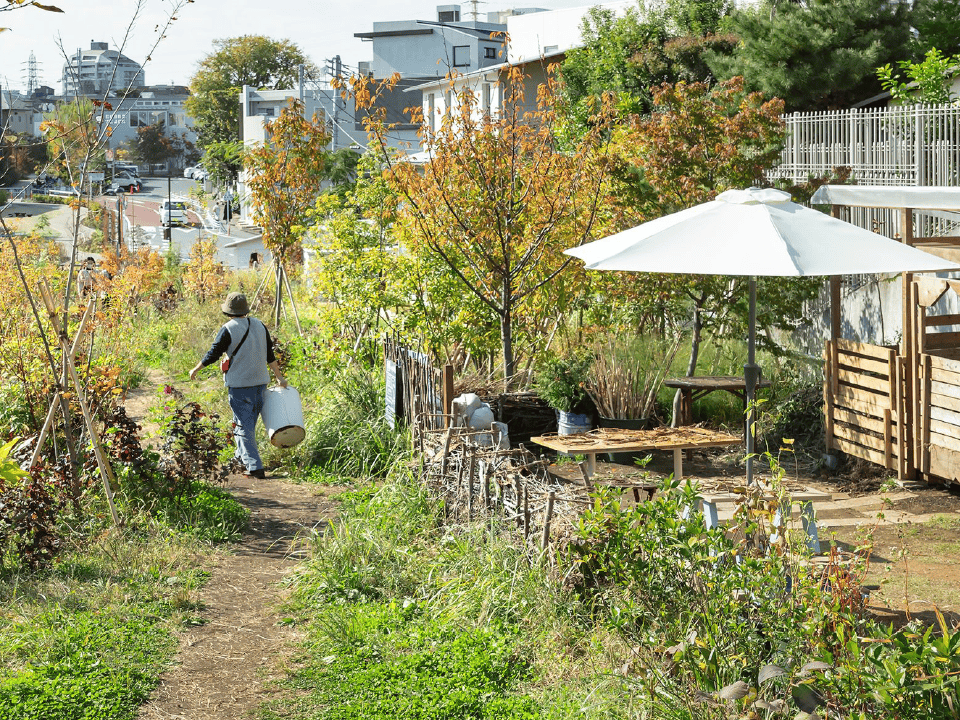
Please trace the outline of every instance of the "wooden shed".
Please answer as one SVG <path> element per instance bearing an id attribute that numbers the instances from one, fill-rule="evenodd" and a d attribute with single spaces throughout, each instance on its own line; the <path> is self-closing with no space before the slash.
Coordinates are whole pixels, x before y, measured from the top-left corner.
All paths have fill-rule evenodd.
<path id="1" fill-rule="evenodd" d="M 825 440 L 827 451 L 838 450 L 897 471 L 899 478 L 919 478 L 938 483 L 960 483 L 960 311 L 943 311 L 944 306 L 960 307 L 960 303 L 947 304 L 940 300 L 950 293 L 960 293 L 960 279 L 907 273 L 902 276 L 902 333 L 899 345 L 875 345 L 842 338 L 840 277 L 831 277 L 831 336 L 824 349 Z M 871 216 L 886 215 L 900 241 L 952 261 L 960 261 L 960 236 L 953 234 L 960 226 L 960 187 L 823 186 L 814 196 L 813 204 L 831 204 L 833 215 L 870 227 Z"/>

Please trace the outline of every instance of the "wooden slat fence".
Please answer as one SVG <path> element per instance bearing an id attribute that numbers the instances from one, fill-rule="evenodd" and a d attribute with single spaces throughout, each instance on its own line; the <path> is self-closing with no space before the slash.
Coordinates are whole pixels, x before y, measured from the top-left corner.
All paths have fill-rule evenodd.
<path id="1" fill-rule="evenodd" d="M 920 364 L 920 401 L 921 411 L 919 419 L 920 451 L 918 460 L 919 470 L 925 474 L 952 481 L 960 480 L 960 361 L 923 353 Z"/>
<path id="2" fill-rule="evenodd" d="M 902 429 L 903 403 L 901 366 L 896 349 L 855 342 L 840 339 L 826 343 L 824 395 L 827 449 L 840 451 L 904 473 L 908 456 L 907 438 Z"/>

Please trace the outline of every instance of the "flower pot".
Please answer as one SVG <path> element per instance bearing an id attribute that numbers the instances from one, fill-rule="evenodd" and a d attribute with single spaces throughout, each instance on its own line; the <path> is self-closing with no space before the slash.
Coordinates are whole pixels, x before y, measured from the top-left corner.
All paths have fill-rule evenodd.
<path id="1" fill-rule="evenodd" d="M 588 414 L 581 414 L 562 411 L 558 411 L 558 435 L 573 435 L 587 432 L 592 429 L 592 417 Z"/>
<path id="2" fill-rule="evenodd" d="M 651 418 L 629 419 L 599 417 L 599 428 L 605 428 L 635 430 L 641 430 L 648 429 L 651 424 Z M 608 462 L 629 465 L 633 465 L 636 460 L 645 457 L 647 453 L 641 452 L 613 452 L 605 454 Z"/>

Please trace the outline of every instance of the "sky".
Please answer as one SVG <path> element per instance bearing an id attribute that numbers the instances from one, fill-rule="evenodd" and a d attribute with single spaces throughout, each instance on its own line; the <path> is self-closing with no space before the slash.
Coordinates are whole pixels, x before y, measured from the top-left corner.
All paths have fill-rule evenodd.
<path id="1" fill-rule="evenodd" d="M 43 0 L 44 4 L 57 6 L 65 12 L 60 14 L 29 7 L 0 12 L 0 27 L 9 28 L 0 34 L 0 81 L 4 89 L 26 90 L 27 63 L 32 52 L 36 58 L 40 83 L 61 91 L 60 79 L 64 60 L 60 46 L 68 53 L 90 48 L 90 41 L 106 41 L 113 50 L 124 43 L 123 53 L 143 65 L 147 84 L 188 84 L 200 60 L 211 53 L 214 40 L 253 34 L 294 41 L 319 68 L 339 53 L 344 66 L 355 69 L 359 61 L 372 60 L 371 45 L 355 38 L 353 33 L 371 31 L 373 22 L 417 19 L 434 20 L 437 6 L 450 0 L 397 2 L 393 0 L 199 0 L 184 4 L 165 36 L 157 43 L 161 28 L 173 10 L 173 0 L 141 0 L 142 13 L 130 24 L 139 0 Z M 587 0 L 545 0 L 509 3 L 493 1 L 476 3 L 482 20 L 486 20 L 486 12 L 517 7 L 567 8 L 593 4 Z M 460 2 L 462 19 L 471 19 L 472 3 Z"/>

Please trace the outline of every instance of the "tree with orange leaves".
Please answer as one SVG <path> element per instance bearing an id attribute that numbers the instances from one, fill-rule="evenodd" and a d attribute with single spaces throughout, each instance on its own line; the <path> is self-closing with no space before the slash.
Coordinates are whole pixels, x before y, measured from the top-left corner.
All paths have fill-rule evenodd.
<path id="1" fill-rule="evenodd" d="M 275 325 L 280 325 L 285 268 L 291 262 L 299 261 L 302 253 L 301 239 L 305 230 L 309 212 L 313 207 L 320 192 L 329 157 L 328 148 L 330 136 L 323 121 L 315 116 L 311 119 L 305 118 L 303 102 L 292 97 L 289 106 L 282 111 L 276 121 L 267 123 L 268 142 L 248 152 L 244 161 L 254 218 L 263 228 L 263 243 L 273 255 L 276 279 Z"/>
<path id="2" fill-rule="evenodd" d="M 414 122 L 420 122 L 422 143 L 431 158 L 422 168 L 398 159 L 386 151 L 388 126 L 377 111 L 374 91 L 360 81 L 353 86 L 359 107 L 368 112 L 367 127 L 373 141 L 369 145 L 382 148 L 387 180 L 402 200 L 398 222 L 400 233 L 413 252 L 429 254 L 440 260 L 469 296 L 476 298 L 499 326 L 505 386 L 516 373 L 515 330 L 518 324 L 543 328 L 536 318 L 545 314 L 556 316 L 576 293 L 574 272 L 563 273 L 571 261 L 562 251 L 594 238 L 605 175 L 603 165 L 609 135 L 605 132 L 612 114 L 610 106 L 597 104 L 591 129 L 581 138 L 564 143 L 563 119 L 558 110 L 560 85 L 555 66 L 548 67 L 534 98 L 529 96 L 529 79 L 519 66 L 502 70 L 499 84 L 503 100 L 498 112 L 487 112 L 469 84 L 450 78 L 450 96 L 457 99 L 436 130 L 422 122 L 422 111 L 413 111 Z"/>

